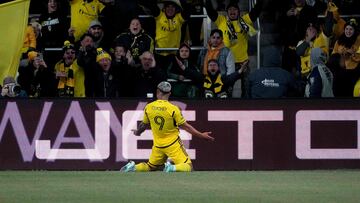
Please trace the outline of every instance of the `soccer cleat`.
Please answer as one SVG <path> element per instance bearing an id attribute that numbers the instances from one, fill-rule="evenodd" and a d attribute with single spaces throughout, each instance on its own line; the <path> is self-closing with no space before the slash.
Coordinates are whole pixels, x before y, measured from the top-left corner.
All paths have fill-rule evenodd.
<path id="1" fill-rule="evenodd" d="M 135 172 L 135 162 L 133 161 L 129 161 L 129 162 L 119 170 L 122 172 Z"/>
<path id="2" fill-rule="evenodd" d="M 175 165 L 173 165 L 169 162 L 166 162 L 165 165 L 164 170 L 162 171 L 167 172 L 176 172 Z"/>

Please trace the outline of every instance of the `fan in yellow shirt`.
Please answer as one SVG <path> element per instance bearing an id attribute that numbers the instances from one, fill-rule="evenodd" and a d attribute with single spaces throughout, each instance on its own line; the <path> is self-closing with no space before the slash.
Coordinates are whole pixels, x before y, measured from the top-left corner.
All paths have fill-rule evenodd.
<path id="1" fill-rule="evenodd" d="M 89 27 L 91 21 L 96 20 L 97 20 L 101 12 L 105 7 L 99 0 L 85 1 L 87 0 L 69 0 L 70 5 L 71 9 L 71 27 L 69 30 L 74 36 L 76 42 L 80 39 L 82 35 L 86 33 Z"/>
<path id="2" fill-rule="evenodd" d="M 120 169 L 124 172 L 143 172 L 156 170 L 165 164 L 164 172 L 188 172 L 192 171 L 192 163 L 190 157 L 189 157 L 179 136 L 179 126 L 191 134 L 198 137 L 212 141 L 215 139 L 210 136 L 211 132 L 200 132 L 190 125 L 186 121 L 182 115 L 179 108 L 168 101 L 171 91 L 171 84 L 163 80 L 157 87 L 157 100 L 146 105 L 144 112 L 144 117 L 137 130 L 132 130 L 136 136 L 139 136 L 146 128 L 149 124 L 153 133 L 153 143 L 152 152 L 147 163 L 143 162 L 135 165 L 134 161 L 131 161 Z M 166 162 L 169 157 L 174 163 L 174 165 Z"/>

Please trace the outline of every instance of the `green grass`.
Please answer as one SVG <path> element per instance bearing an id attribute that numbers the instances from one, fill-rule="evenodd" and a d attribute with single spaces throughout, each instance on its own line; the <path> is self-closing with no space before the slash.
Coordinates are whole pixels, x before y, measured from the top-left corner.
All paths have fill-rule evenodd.
<path id="1" fill-rule="evenodd" d="M 89 203 L 118 202 L 172 202 L 220 202 L 317 202 L 360 202 L 360 170 L 334 170 L 322 171 L 255 171 L 221 172 L 167 173 L 160 172 L 144 173 L 123 173 L 111 171 L 0 171 L 0 202 L 4 203 L 59 202 L 85 202 Z"/>

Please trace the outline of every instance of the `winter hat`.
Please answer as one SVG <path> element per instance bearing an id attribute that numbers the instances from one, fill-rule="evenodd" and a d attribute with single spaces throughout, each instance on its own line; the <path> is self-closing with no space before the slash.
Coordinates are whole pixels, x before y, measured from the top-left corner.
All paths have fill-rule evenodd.
<path id="1" fill-rule="evenodd" d="M 159 83 L 157 87 L 160 91 L 164 93 L 168 93 L 171 92 L 171 85 L 170 83 L 166 81 L 163 81 Z"/>
<path id="2" fill-rule="evenodd" d="M 102 28 L 102 24 L 97 20 L 93 20 L 93 22 L 92 20 L 89 26 L 89 28 L 91 28 L 97 26 Z"/>
<path id="3" fill-rule="evenodd" d="M 110 60 L 111 61 L 112 59 L 110 55 L 104 50 L 101 48 L 97 48 L 97 53 L 96 62 L 98 62 L 103 59 L 106 58 Z"/>
<path id="4" fill-rule="evenodd" d="M 9 76 L 8 76 L 4 78 L 3 82 L 3 86 L 7 85 L 8 84 L 15 83 L 15 81 L 13 77 Z"/>
<path id="5" fill-rule="evenodd" d="M 357 22 L 355 18 L 352 18 L 348 21 L 347 21 L 344 27 L 348 26 L 349 25 L 353 27 L 355 31 L 356 30 L 357 30 L 358 23 Z"/>
<path id="6" fill-rule="evenodd" d="M 32 51 L 28 52 L 28 59 L 29 61 L 33 61 L 39 54 L 39 53 L 35 51 Z"/>
<path id="7" fill-rule="evenodd" d="M 63 47 L 62 48 L 63 52 L 64 52 L 69 49 L 71 49 L 75 50 L 75 48 L 74 44 L 71 44 L 70 41 L 66 40 L 64 43 Z"/>

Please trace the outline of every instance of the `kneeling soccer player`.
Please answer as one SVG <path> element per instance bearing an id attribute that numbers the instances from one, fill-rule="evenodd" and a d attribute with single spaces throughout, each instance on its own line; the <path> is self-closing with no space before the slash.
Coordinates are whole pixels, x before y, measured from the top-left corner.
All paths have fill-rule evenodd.
<path id="1" fill-rule="evenodd" d="M 138 129 L 132 130 L 136 136 L 140 136 L 145 129 L 150 124 L 154 139 L 153 143 L 152 152 L 147 163 L 143 162 L 135 165 L 134 161 L 131 161 L 121 168 L 121 171 L 126 172 L 143 172 L 156 170 L 165 164 L 164 171 L 167 172 L 188 172 L 192 171 L 192 163 L 190 158 L 187 153 L 179 136 L 179 127 L 196 136 L 202 138 L 212 141 L 214 141 L 214 137 L 210 136 L 211 132 L 200 132 L 190 125 L 186 121 L 182 115 L 179 108 L 168 101 L 171 91 L 171 83 L 164 81 L 158 84 L 156 94 L 157 100 L 146 105 L 144 111 L 144 116 L 143 121 L 139 124 Z M 169 157 L 174 163 L 174 165 L 166 161 Z"/>

